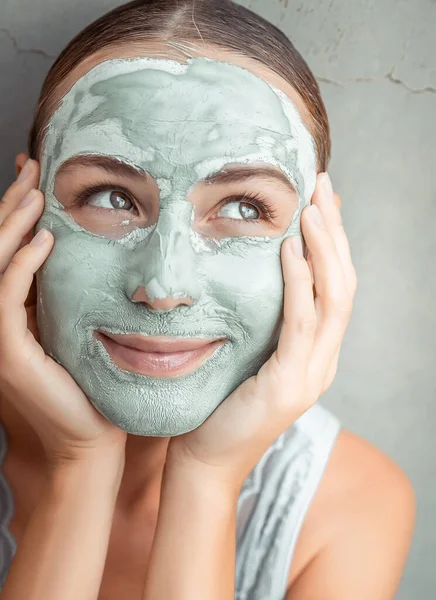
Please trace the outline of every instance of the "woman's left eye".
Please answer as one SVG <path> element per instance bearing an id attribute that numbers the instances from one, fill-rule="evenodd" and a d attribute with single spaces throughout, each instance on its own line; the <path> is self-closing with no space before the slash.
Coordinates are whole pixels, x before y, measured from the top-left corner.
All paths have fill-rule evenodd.
<path id="1" fill-rule="evenodd" d="M 127 196 L 127 195 L 119 191 L 106 190 L 101 192 L 96 193 L 90 196 L 86 203 L 87 205 L 114 210 L 125 210 L 130 211 L 134 206 L 131 200 Z"/>
<path id="2" fill-rule="evenodd" d="M 245 202 L 239 201 L 232 201 L 223 206 L 218 213 L 219 218 L 220 217 L 228 218 L 232 219 L 253 220 L 259 219 L 260 213 L 257 208 L 250 204 Z"/>

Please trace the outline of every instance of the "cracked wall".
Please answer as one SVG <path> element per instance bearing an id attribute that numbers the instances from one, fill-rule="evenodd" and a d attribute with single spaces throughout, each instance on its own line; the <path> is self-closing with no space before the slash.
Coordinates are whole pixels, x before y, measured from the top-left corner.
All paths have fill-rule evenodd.
<path id="1" fill-rule="evenodd" d="M 343 347 L 337 381 L 322 400 L 348 427 L 376 444 L 400 464 L 412 480 L 418 496 L 419 512 L 414 542 L 397 600 L 432 597 L 435 584 L 436 529 L 433 520 L 436 503 L 436 435 L 436 318 L 434 309 L 436 294 L 436 188 L 433 177 L 436 172 L 436 27 L 436 4 L 435 0 L 353 0 L 247 0 L 242 3 L 270 19 L 289 35 L 317 75 L 332 124 L 333 152 L 330 170 L 335 187 L 342 196 L 344 220 L 360 280 L 352 321 Z M 113 0 L 0 0 L 0 134 L 0 186 L 3 191 L 13 178 L 15 153 L 24 150 L 32 112 L 42 80 L 55 56 L 76 32 L 102 12 L 121 3 Z"/>

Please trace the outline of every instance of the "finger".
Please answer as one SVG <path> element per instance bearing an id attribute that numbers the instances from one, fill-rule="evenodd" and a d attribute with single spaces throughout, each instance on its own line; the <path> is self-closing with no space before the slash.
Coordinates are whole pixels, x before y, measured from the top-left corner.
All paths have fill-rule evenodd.
<path id="1" fill-rule="evenodd" d="M 13 257 L 22 244 L 22 240 L 29 232 L 31 228 L 35 225 L 43 210 L 44 200 L 42 192 L 32 189 L 25 197 L 19 206 L 9 214 L 0 226 L 0 279 Z"/>
<path id="2" fill-rule="evenodd" d="M 312 280 L 312 285 L 314 285 L 314 281 L 312 264 L 312 260 L 310 252 L 308 252 L 307 255 L 307 259 L 306 259 L 308 264 Z"/>
<path id="3" fill-rule="evenodd" d="M 357 284 L 357 280 L 355 270 L 352 261 L 349 243 L 343 225 L 341 214 L 339 208 L 336 203 L 339 198 L 333 191 L 331 181 L 328 173 L 322 173 L 318 175 L 316 188 L 312 199 L 312 203 L 317 205 L 322 215 L 327 230 L 330 234 L 334 243 L 343 269 L 345 274 L 345 280 L 349 294 L 353 296 L 356 290 Z"/>
<path id="4" fill-rule="evenodd" d="M 349 297 L 353 298 L 355 293 L 357 284 L 355 271 L 351 259 L 350 250 L 347 237 L 344 230 L 340 210 L 341 204 L 341 200 L 338 194 L 334 193 L 328 173 L 320 173 L 318 177 L 317 185 L 312 202 L 317 205 L 320 210 L 327 228 L 334 242 L 345 276 L 345 281 Z M 323 386 L 322 392 L 329 388 L 335 377 L 337 371 L 340 349 L 340 345 L 335 352 L 328 368 Z M 322 334 L 323 329 L 321 326 L 319 333 Z M 318 309 L 318 301 L 316 301 L 316 306 Z"/>
<path id="5" fill-rule="evenodd" d="M 315 188 L 314 194 L 312 198 L 311 203 L 317 204 L 318 202 L 319 196 L 321 196 L 320 187 L 321 189 L 320 179 L 323 174 L 319 174 L 317 178 L 317 184 Z M 310 253 L 307 248 L 307 260 L 310 270 L 312 277 L 312 282 L 314 283 L 311 257 Z M 334 192 L 334 203 L 337 208 L 341 208 L 341 200 L 338 194 Z M 315 289 L 314 292 L 315 294 Z"/>
<path id="6" fill-rule="evenodd" d="M 333 381 L 335 377 L 337 371 L 340 349 L 340 345 L 332 356 L 330 363 L 327 368 L 327 370 L 321 390 L 321 394 L 325 392 L 329 388 Z M 322 311 L 321 311 L 319 298 L 315 298 L 315 310 L 316 310 L 318 322 L 322 324 Z M 318 334 L 322 333 L 322 325 L 321 325 L 315 337 L 315 341 Z M 316 293 L 315 286 L 313 286 L 313 293 L 315 297 Z"/>
<path id="7" fill-rule="evenodd" d="M 335 379 L 338 367 L 338 363 L 340 354 L 340 349 L 339 347 L 333 356 L 329 366 L 322 386 L 321 393 L 322 394 L 329 388 Z"/>
<path id="8" fill-rule="evenodd" d="M 28 192 L 33 188 L 37 188 L 39 183 L 39 162 L 29 159 L 26 163 L 17 179 L 7 190 L 4 195 L 0 200 L 0 224 L 2 224 L 6 218 L 20 203 Z"/>
<path id="9" fill-rule="evenodd" d="M 316 295 L 315 302 L 318 325 L 308 372 L 308 380 L 311 390 L 312 399 L 316 400 L 321 392 L 327 371 L 334 355 L 340 346 L 351 312 L 351 302 L 345 282 L 345 275 L 333 240 L 326 228 L 321 213 L 315 204 L 303 210 L 301 219 L 302 229 L 312 257 L 312 266 L 314 275 Z"/>
<path id="10" fill-rule="evenodd" d="M 27 330 L 27 317 L 24 305 L 35 274 L 38 269 L 44 262 L 52 249 L 54 240 L 53 235 L 46 230 L 41 230 L 33 239 L 30 244 L 18 251 L 9 264 L 0 283 L 0 338 L 6 338 L 9 343 L 20 343 Z"/>
<path id="11" fill-rule="evenodd" d="M 277 364 L 281 372 L 281 378 L 286 379 L 293 376 L 297 373 L 300 378 L 304 378 L 313 345 L 317 323 L 312 288 L 312 281 L 310 271 L 307 263 L 303 256 L 300 236 L 293 236 L 282 243 L 281 255 L 284 284 L 284 298 L 283 323 L 277 349 L 275 354 Z"/>
<path id="12" fill-rule="evenodd" d="M 329 388 L 333 381 L 335 377 L 337 370 L 340 350 L 341 346 L 338 346 L 331 359 L 327 369 L 321 389 L 321 394 L 325 392 Z M 323 333 L 322 316 L 322 311 L 321 311 L 319 298 L 315 298 L 315 307 L 317 315 L 318 322 L 320 323 L 320 326 L 315 337 L 315 342 L 317 339 L 317 334 L 318 336 Z M 315 286 L 314 287 L 314 297 L 316 293 Z"/>
<path id="13" fill-rule="evenodd" d="M 28 296 L 25 301 L 25 305 L 26 307 L 30 307 L 36 304 L 37 296 L 36 282 L 35 277 L 31 285 Z"/>

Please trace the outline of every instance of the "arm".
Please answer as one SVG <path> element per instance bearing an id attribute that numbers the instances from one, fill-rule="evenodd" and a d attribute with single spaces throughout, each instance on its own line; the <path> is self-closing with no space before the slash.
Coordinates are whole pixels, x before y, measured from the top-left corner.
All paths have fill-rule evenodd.
<path id="1" fill-rule="evenodd" d="M 70 600 L 94 600 L 98 596 L 108 545 L 114 507 L 120 483 L 123 464 L 119 460 L 118 453 L 113 457 L 107 451 L 104 457 L 88 457 L 79 463 L 73 462 L 54 468 L 49 477 L 17 551 L 5 586 L 2 593 L 2 600 Z"/>
<path id="2" fill-rule="evenodd" d="M 210 470 L 189 462 L 183 465 L 169 459 L 166 464 L 162 488 L 158 522 L 149 564 L 143 600 L 153 600 L 171 598 L 179 600 L 220 600 L 234 598 L 236 539 L 236 515 L 238 492 L 218 479 Z"/>
<path id="3" fill-rule="evenodd" d="M 277 349 L 255 376 L 248 379 L 226 398 L 199 428 L 170 440 L 157 527 L 146 580 L 143 600 L 230 600 L 234 598 L 236 518 L 237 499 L 243 482 L 274 440 L 313 404 L 331 383 L 335 375 L 339 349 L 348 320 L 355 288 L 355 276 L 339 212 L 335 206 L 332 190 L 325 175 L 320 179 L 313 201 L 318 205 L 303 210 L 302 229 L 311 254 L 311 265 L 316 289 L 321 292 L 314 301 L 311 270 L 304 257 L 298 236 L 283 243 L 281 253 L 285 289 L 284 320 Z"/>
<path id="4" fill-rule="evenodd" d="M 126 434 L 103 418 L 93 407 L 67 371 L 45 354 L 38 342 L 33 289 L 35 272 L 43 264 L 53 247 L 54 237 L 43 230 L 29 242 L 31 231 L 42 212 L 45 197 L 38 189 L 39 164 L 29 160 L 19 177 L 6 192 L 0 204 L 0 394 L 22 414 L 37 433 L 45 449 L 50 469 L 47 482 L 21 542 L 2 595 L 2 600 L 89 600 L 97 598 L 106 554 L 114 507 L 124 463 Z"/>

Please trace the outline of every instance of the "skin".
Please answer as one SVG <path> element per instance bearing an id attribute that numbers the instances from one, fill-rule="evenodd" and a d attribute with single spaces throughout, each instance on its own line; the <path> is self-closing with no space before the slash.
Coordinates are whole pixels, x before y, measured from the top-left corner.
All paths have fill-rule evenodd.
<path id="1" fill-rule="evenodd" d="M 283 238 L 299 233 L 300 212 L 310 201 L 316 180 L 316 158 L 313 140 L 302 123 L 298 111 L 286 96 L 247 70 L 230 63 L 195 57 L 187 63 L 151 58 L 103 61 L 74 84 L 49 122 L 41 160 L 41 188 L 46 198 L 45 210 L 37 226 L 52 230 L 57 244 L 38 275 L 38 324 L 44 349 L 70 372 L 96 408 L 116 425 L 135 435 L 174 436 L 197 428 L 242 381 L 255 374 L 276 348 L 281 323 L 283 284 L 279 255 Z M 94 332 L 216 339 L 224 341 L 196 370 L 173 377 L 148 376 L 117 367 Z M 130 192 L 133 175 L 128 175 L 125 188 L 133 199 L 130 209 L 113 209 L 107 193 L 94 194 L 80 205 L 73 198 L 90 167 L 88 155 L 110 157 L 135 168 L 137 196 Z M 274 209 L 273 217 L 249 204 L 251 197 L 261 195 Z M 165 298 L 174 300 L 167 311 L 155 307 Z M 244 219 L 237 208 L 242 205 L 256 214 Z M 233 185 L 217 184 L 232 173 Z M 149 301 L 137 302 L 140 292 Z M 75 159 L 82 154 L 79 168 Z"/>
<path id="2" fill-rule="evenodd" d="M 327 177 L 320 175 L 312 202 L 322 216 L 324 226 L 319 228 L 311 218 L 313 208 L 303 210 L 301 224 L 310 251 L 308 263 L 282 248 L 282 262 L 285 281 L 285 324 L 281 339 L 286 373 L 293 368 L 293 392 L 279 369 L 277 383 L 266 364 L 263 394 L 255 380 L 248 413 L 245 394 L 236 391 L 195 431 L 172 439 L 167 452 L 168 439 L 128 436 L 99 416 L 64 370 L 47 358 L 29 332 L 37 337 L 30 295 L 27 315 L 23 308 L 34 274 L 52 248 L 49 234 L 44 245 L 26 246 L 15 255 L 23 238 L 43 212 L 43 194 L 36 193 L 35 202 L 22 209 L 16 208 L 28 191 L 38 185 L 39 167 L 33 163 L 28 179 L 12 185 L 1 205 L 1 252 L 0 315 L 2 415 L 11 442 L 5 469 L 18 505 L 11 528 L 20 549 L 1 599 L 23 598 L 139 598 L 233 598 L 235 503 L 241 482 L 277 433 L 297 418 L 333 380 L 342 333 L 345 327 L 355 289 L 355 278 L 340 217 Z M 414 516 L 414 495 L 405 475 L 383 455 L 361 439 L 343 430 L 340 434 L 321 485 L 310 508 L 300 536 L 289 578 L 289 598 L 300 600 L 389 599 L 394 595 L 409 547 Z M 224 423 L 239 422 L 238 427 L 223 434 Z M 308 382 L 318 380 L 318 390 L 308 390 Z M 17 158 L 17 172 L 22 168 L 25 155 Z M 29 576 L 30 570 L 38 574 L 38 585 Z M 311 270 L 317 294 L 313 303 Z M 324 358 L 319 355 L 320 342 L 325 344 Z M 53 394 L 53 389 L 62 389 L 63 394 Z M 269 400 L 266 416 L 264 398 Z"/>

